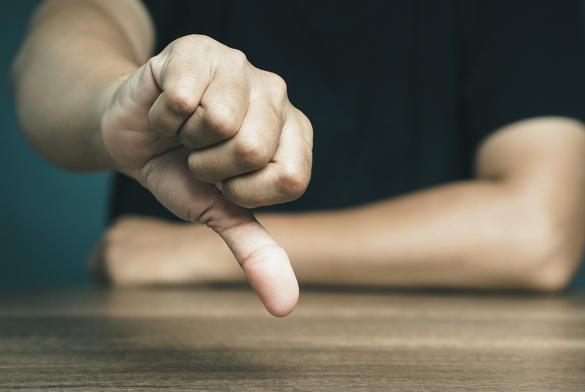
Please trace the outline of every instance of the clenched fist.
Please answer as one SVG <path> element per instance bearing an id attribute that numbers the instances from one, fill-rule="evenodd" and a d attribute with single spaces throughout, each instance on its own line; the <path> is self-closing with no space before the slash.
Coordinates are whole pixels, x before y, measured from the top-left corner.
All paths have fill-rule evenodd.
<path id="1" fill-rule="evenodd" d="M 207 225 L 222 237 L 242 267 L 248 279 L 269 311 L 278 316 L 289 314 L 298 300 L 298 285 L 286 254 L 256 220 L 248 208 L 290 201 L 302 195 L 310 179 L 312 156 L 312 127 L 307 117 L 289 102 L 284 81 L 278 75 L 253 67 L 241 51 L 232 49 L 208 37 L 192 35 L 176 40 L 132 74 L 110 88 L 106 96 L 101 123 L 102 138 L 107 151 L 120 171 L 134 178 L 144 186 L 165 206 L 182 219 Z"/>

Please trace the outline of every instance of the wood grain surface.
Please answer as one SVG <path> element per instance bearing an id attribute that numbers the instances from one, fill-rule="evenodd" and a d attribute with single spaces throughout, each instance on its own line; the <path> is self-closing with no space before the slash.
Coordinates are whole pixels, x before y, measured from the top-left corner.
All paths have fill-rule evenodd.
<path id="1" fill-rule="evenodd" d="M 366 291 L 303 291 L 300 304 L 294 314 L 284 320 L 269 317 L 252 293 L 246 289 L 186 289 L 114 290 L 79 289 L 0 291 L 0 390 L 29 391 L 163 390 L 182 391 L 578 391 L 585 391 L 585 296 L 555 296 L 503 295 Z"/>

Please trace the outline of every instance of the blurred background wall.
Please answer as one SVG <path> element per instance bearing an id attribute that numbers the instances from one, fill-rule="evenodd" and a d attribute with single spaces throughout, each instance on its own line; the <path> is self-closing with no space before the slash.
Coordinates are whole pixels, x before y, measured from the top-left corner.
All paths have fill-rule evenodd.
<path id="1" fill-rule="evenodd" d="M 108 174 L 88 175 L 73 174 L 51 166 L 33 153 L 18 130 L 9 86 L 10 64 L 22 38 L 30 15 L 39 0 L 21 0 L 5 4 L 0 15 L 0 25 L 2 29 L 2 44 L 0 48 L 0 70 L 2 77 L 0 89 L 0 156 L 2 170 L 0 185 L 0 287 L 35 285 L 53 285 L 85 283 L 89 281 L 85 266 L 86 254 L 101 231 L 104 223 Z"/>
<path id="2" fill-rule="evenodd" d="M 33 153 L 18 130 L 14 107 L 9 88 L 9 71 L 11 61 L 21 41 L 30 15 L 39 0 L 19 0 L 5 5 L 0 15 L 3 36 L 0 51 L 0 71 L 3 78 L 0 87 L 0 155 L 2 171 L 0 185 L 0 287 L 76 284 L 84 284 L 90 280 L 85 267 L 85 260 L 89 250 L 103 229 L 105 222 L 109 175 L 105 174 L 73 174 L 51 166 Z M 581 265 L 581 271 L 572 286 L 585 287 L 585 265 Z"/>

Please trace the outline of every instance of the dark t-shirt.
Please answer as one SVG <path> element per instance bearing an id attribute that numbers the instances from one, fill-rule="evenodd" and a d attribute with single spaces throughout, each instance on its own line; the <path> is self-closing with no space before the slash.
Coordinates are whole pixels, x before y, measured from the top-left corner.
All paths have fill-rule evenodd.
<path id="1" fill-rule="evenodd" d="M 585 47 L 583 0 L 457 0 L 447 1 L 425 0 L 361 1 L 357 2 L 304 0 L 206 1 L 176 1 L 152 0 L 145 2 L 156 24 L 159 50 L 180 36 L 195 33 L 208 35 L 228 45 L 242 50 L 255 66 L 278 73 L 288 82 L 290 100 L 311 119 L 314 127 L 314 164 L 311 184 L 303 197 L 297 201 L 270 208 L 291 211 L 348 207 L 471 176 L 474 151 L 482 139 L 501 126 L 530 117 L 553 115 L 570 117 L 585 121 Z M 112 204 L 112 217 L 129 213 L 173 218 L 146 190 L 129 178 L 116 175 Z"/>

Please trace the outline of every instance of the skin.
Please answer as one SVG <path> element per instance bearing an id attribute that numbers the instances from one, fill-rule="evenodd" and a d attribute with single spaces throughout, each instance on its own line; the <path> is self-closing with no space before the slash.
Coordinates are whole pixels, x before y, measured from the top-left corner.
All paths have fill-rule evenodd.
<path id="1" fill-rule="evenodd" d="M 299 292 L 284 252 L 244 208 L 292 200 L 303 192 L 309 179 L 311 135 L 310 122 L 285 99 L 283 80 L 258 70 L 246 62 L 243 55 L 206 37 L 183 37 L 150 59 L 153 31 L 146 11 L 136 1 L 77 1 L 55 0 L 45 3 L 35 17 L 32 28 L 15 63 L 14 81 L 21 124 L 33 147 L 54 163 L 77 170 L 119 170 L 141 181 L 170 211 L 195 224 L 175 224 L 149 218 L 125 217 L 110 227 L 94 254 L 92 265 L 118 284 L 154 284 L 242 280 L 242 272 L 233 262 L 234 255 L 271 313 L 283 316 L 292 309 Z M 564 288 L 578 265 L 585 237 L 585 129 L 582 123 L 563 117 L 541 117 L 513 123 L 494 132 L 477 149 L 475 178 L 341 211 L 303 213 L 295 215 L 263 214 L 257 217 L 291 255 L 299 280 L 308 283 L 442 287 L 521 288 L 552 291 Z M 266 130 L 266 140 L 253 130 L 258 127 Z M 219 234 L 223 241 L 206 229 L 206 224 Z M 273 119 L 261 118 L 260 112 L 269 112 Z M 234 114 L 227 122 L 224 113 Z"/>
<path id="2" fill-rule="evenodd" d="M 558 291 L 567 285 L 579 263 L 585 234 L 585 130 L 580 123 L 563 118 L 539 118 L 513 124 L 496 132 L 484 142 L 478 153 L 476 178 L 449 184 L 387 200 L 344 210 L 291 214 L 261 214 L 257 217 L 290 254 L 297 275 L 301 283 L 395 287 L 497 288 Z M 183 284 L 242 280 L 242 272 L 235 268 L 226 247 L 201 226 L 167 222 L 152 218 L 125 216 L 110 227 L 97 247 L 101 251 L 93 255 L 91 265 L 94 270 L 101 269 L 115 285 Z"/>
<path id="3" fill-rule="evenodd" d="M 14 82 L 21 125 L 31 144 L 50 161 L 74 170 L 117 170 L 137 180 L 171 211 L 184 220 L 208 226 L 223 239 L 239 263 L 249 281 L 270 313 L 281 317 L 291 312 L 298 299 L 298 284 L 286 253 L 259 223 L 247 208 L 285 202 L 298 198 L 307 187 L 311 172 L 312 129 L 309 120 L 288 101 L 285 82 L 277 75 L 254 67 L 240 51 L 228 47 L 208 37 L 193 35 L 179 38 L 151 58 L 153 30 L 149 19 L 140 3 L 133 1 L 77 1 L 55 0 L 43 3 L 33 20 L 30 32 L 14 65 Z"/>

